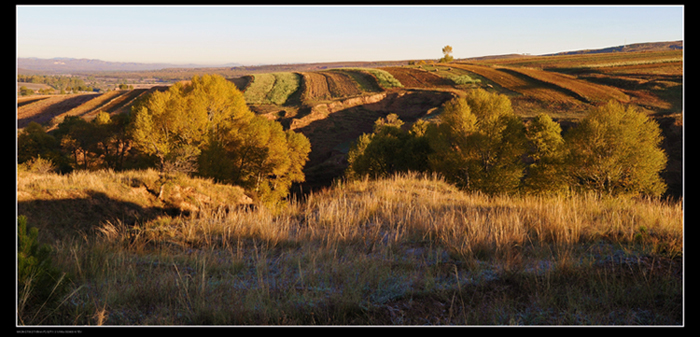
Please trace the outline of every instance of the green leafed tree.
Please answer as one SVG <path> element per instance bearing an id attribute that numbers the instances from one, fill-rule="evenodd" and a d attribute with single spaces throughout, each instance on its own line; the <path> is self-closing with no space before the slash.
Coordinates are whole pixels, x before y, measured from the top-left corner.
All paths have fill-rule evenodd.
<path id="1" fill-rule="evenodd" d="M 373 134 L 363 134 L 353 144 L 348 154 L 348 168 L 345 176 L 350 179 L 355 179 L 367 176 L 374 179 L 384 177 L 400 172 L 423 172 L 428 170 L 427 161 L 427 155 L 431 151 L 425 134 L 427 126 L 425 121 L 418 121 L 407 131 L 402 129 L 403 123 L 396 114 L 391 114 L 384 118 L 378 119 L 375 123 Z"/>
<path id="2" fill-rule="evenodd" d="M 660 196 L 665 192 L 666 186 L 660 175 L 666 164 L 668 158 L 660 145 L 663 140 L 659 124 L 631 106 L 626 106 L 620 103 L 612 102 L 594 109 L 575 127 L 566 134 L 565 138 L 568 149 L 568 172 L 574 187 L 615 195 L 623 194 Z"/>
<path id="3" fill-rule="evenodd" d="M 236 128 L 226 130 L 220 129 L 222 136 L 212 138 L 205 146 L 199 160 L 200 174 L 214 178 L 218 181 L 240 186 L 255 194 L 262 201 L 266 203 L 275 203 L 287 195 L 291 186 L 295 182 L 303 182 L 305 178 L 302 170 L 310 152 L 310 143 L 306 137 L 291 131 L 284 131 L 279 123 L 260 116 L 254 116 L 248 123 Z"/>
<path id="4" fill-rule="evenodd" d="M 429 157 L 432 168 L 463 189 L 490 193 L 510 193 L 518 189 L 525 168 L 522 158 L 528 148 L 523 121 L 514 114 L 509 100 L 506 96 L 481 90 L 472 90 L 463 97 L 454 99 L 445 104 L 437 126 L 431 133 L 430 140 L 434 153 Z"/>
<path id="5" fill-rule="evenodd" d="M 287 195 L 292 183 L 305 180 L 302 169 L 308 158 L 311 146 L 305 136 L 284 130 L 279 123 L 257 115 L 248 109 L 243 95 L 233 83 L 218 75 L 194 76 L 189 84 L 177 84 L 164 92 L 156 92 L 132 110 L 131 132 L 134 142 L 143 152 L 158 157 L 163 173 L 169 168 L 185 167 L 203 176 L 210 177 L 220 182 L 238 185 L 256 194 L 264 201 L 275 201 Z"/>
<path id="6" fill-rule="evenodd" d="M 523 183 L 524 190 L 529 193 L 560 193 L 568 190 L 568 184 L 565 178 L 566 174 L 565 165 L 566 147 L 563 139 L 561 126 L 548 115 L 543 113 L 537 116 L 527 124 L 526 133 L 527 139 L 529 143 L 529 151 L 528 155 L 531 161 L 527 167 L 527 173 Z"/>
<path id="7" fill-rule="evenodd" d="M 17 163 L 20 164 L 40 156 L 44 158 L 49 158 L 54 160 L 58 159 L 59 143 L 55 137 L 47 133 L 45 129 L 39 124 L 35 122 L 30 122 L 19 134 L 17 140 Z"/>

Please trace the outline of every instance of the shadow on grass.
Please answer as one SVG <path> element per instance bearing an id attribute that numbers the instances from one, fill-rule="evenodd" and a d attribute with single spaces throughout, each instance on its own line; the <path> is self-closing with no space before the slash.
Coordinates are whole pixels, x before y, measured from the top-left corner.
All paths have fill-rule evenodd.
<path id="1" fill-rule="evenodd" d="M 29 225 L 39 228 L 40 235 L 44 235 L 55 239 L 92 232 L 101 225 L 108 222 L 120 222 L 130 226 L 140 223 L 144 223 L 162 216 L 176 216 L 182 214 L 181 210 L 174 207 L 147 207 L 131 202 L 111 198 L 103 192 L 87 191 L 88 196 L 81 198 L 72 198 L 49 200 L 43 199 L 17 202 L 17 215 L 25 215 Z"/>

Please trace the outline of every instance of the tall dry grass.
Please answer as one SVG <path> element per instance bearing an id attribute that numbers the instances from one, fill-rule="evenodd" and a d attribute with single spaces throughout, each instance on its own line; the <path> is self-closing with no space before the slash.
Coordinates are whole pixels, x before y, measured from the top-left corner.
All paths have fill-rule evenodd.
<path id="1" fill-rule="evenodd" d="M 283 209 L 208 207 L 188 215 L 155 217 L 129 223 L 114 219 L 102 221 L 91 235 L 54 243 L 58 262 L 75 283 L 70 304 L 63 310 L 69 321 L 81 324 L 130 325 L 333 325 L 452 324 L 476 325 L 509 324 L 675 324 L 679 321 L 679 284 L 669 266 L 657 273 L 661 262 L 681 258 L 683 249 L 683 203 L 652 199 L 615 199 L 596 196 L 492 196 L 464 193 L 436 176 L 405 174 L 382 180 L 349 181 L 290 202 Z M 35 180 L 33 189 L 45 190 L 63 178 L 48 175 Z M 100 189 L 100 179 L 83 179 L 91 188 Z"/>

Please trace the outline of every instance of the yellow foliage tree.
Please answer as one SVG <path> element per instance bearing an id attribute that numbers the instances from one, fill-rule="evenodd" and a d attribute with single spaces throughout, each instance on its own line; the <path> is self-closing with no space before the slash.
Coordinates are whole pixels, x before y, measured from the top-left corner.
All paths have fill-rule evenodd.
<path id="1" fill-rule="evenodd" d="M 213 178 L 217 181 L 241 186 L 257 194 L 266 201 L 274 201 L 286 196 L 292 183 L 305 180 L 302 169 L 308 158 L 310 143 L 303 135 L 283 130 L 281 124 L 256 115 L 248 109 L 243 95 L 233 83 L 218 75 L 194 76 L 189 84 L 178 83 L 164 92 L 156 92 L 132 110 L 133 120 L 131 131 L 134 141 L 145 153 L 156 156 L 160 161 L 161 170 L 166 171 L 166 167 L 182 167 L 181 163 L 190 163 L 200 175 Z"/>
<path id="2" fill-rule="evenodd" d="M 605 105 L 594 109 L 576 127 L 569 131 L 565 137 L 568 149 L 568 168 L 572 185 L 579 188 L 615 195 L 623 194 L 661 196 L 667 188 L 660 174 L 666 165 L 667 157 L 660 145 L 663 139 L 659 125 L 643 113 L 630 106 L 612 101 Z"/>

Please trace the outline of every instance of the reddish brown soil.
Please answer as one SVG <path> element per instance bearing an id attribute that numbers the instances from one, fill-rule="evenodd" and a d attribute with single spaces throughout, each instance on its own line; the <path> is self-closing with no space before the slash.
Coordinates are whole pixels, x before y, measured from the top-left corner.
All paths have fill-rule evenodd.
<path id="1" fill-rule="evenodd" d="M 319 73 L 325 76 L 327 81 L 329 90 L 333 98 L 338 98 L 361 95 L 362 91 L 361 90 L 354 79 L 348 75 L 341 72 L 325 71 Z"/>
<path id="2" fill-rule="evenodd" d="M 331 99 L 332 96 L 328 87 L 328 83 L 326 77 L 320 73 L 316 72 L 310 72 L 306 73 L 302 73 L 304 90 L 302 97 L 302 101 L 309 101 L 326 100 Z"/>
<path id="3" fill-rule="evenodd" d="M 413 68 L 393 67 L 382 68 L 388 72 L 404 85 L 405 88 L 423 88 L 446 87 L 452 87 L 453 83 L 450 80 L 426 71 Z"/>

